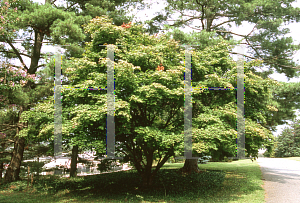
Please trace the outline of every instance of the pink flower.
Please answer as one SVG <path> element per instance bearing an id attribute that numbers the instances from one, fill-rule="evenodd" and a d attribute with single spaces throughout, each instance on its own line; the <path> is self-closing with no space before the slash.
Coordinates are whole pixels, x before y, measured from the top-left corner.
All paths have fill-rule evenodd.
<path id="1" fill-rule="evenodd" d="M 14 82 L 12 83 L 13 85 L 14 87 Z"/>
<path id="2" fill-rule="evenodd" d="M 1 16 L 2 19 L 5 19 L 3 18 L 5 17 Z"/>
<path id="3" fill-rule="evenodd" d="M 15 9 L 17 12 L 17 7 Z"/>
<path id="4" fill-rule="evenodd" d="M 8 5 L 8 2 L 5 2 L 6 5 Z"/>

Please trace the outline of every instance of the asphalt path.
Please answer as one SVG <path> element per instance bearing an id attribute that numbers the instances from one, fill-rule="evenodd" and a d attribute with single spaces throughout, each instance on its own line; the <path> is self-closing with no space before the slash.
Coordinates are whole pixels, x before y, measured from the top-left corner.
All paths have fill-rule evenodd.
<path id="1" fill-rule="evenodd" d="M 265 158 L 259 157 L 257 160 L 258 163 L 262 172 L 262 176 L 264 184 L 263 187 L 265 191 L 265 199 L 266 203 L 300 203 L 300 161 L 290 160 L 285 159 L 281 158 Z"/>

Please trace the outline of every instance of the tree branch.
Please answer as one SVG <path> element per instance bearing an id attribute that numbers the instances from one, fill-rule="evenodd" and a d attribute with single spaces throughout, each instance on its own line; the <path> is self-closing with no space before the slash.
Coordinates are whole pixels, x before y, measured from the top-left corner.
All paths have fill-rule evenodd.
<path id="1" fill-rule="evenodd" d="M 164 157 L 162 161 L 158 163 L 154 171 L 153 170 L 153 174 L 157 173 L 157 172 L 169 158 L 172 156 L 174 148 L 173 150 L 173 146 L 171 146 L 171 148 Z"/>
<path id="2" fill-rule="evenodd" d="M 286 68 L 290 68 L 299 69 L 300 71 L 300 66 L 294 67 L 289 66 L 281 65 L 277 63 L 271 62 L 267 59 L 265 59 L 261 58 L 260 60 L 266 61 L 266 63 L 280 66 Z M 251 59 L 256 59 L 258 58 L 251 57 L 247 55 L 234 52 L 230 52 L 228 53 L 235 54 L 236 54 L 244 56 Z"/>
<path id="3" fill-rule="evenodd" d="M 0 154 L 13 154 L 13 152 L 0 152 Z"/>
<path id="4" fill-rule="evenodd" d="M 225 21 L 219 24 L 212 26 L 211 29 L 215 29 L 213 28 L 218 27 L 224 24 L 229 22 L 233 22 L 235 20 L 227 20 L 229 21 Z"/>
<path id="5" fill-rule="evenodd" d="M 30 58 L 32 57 L 26 54 L 20 53 L 18 54 L 23 55 Z M 15 52 L 9 51 L 0 51 L 1 52 L 9 53 L 13 53 Z"/>
<path id="6" fill-rule="evenodd" d="M 9 127 L 3 130 L 0 131 L 4 132 L 11 129 L 18 127 L 19 126 L 14 126 L 16 127 Z"/>
<path id="7" fill-rule="evenodd" d="M 173 113 L 172 109 L 170 112 L 170 116 L 167 121 L 164 127 L 162 128 L 165 129 L 166 128 L 170 121 L 176 113 L 176 111 Z M 174 106 L 174 103 L 172 103 L 172 105 L 171 110 Z M 177 110 L 178 110 L 178 109 L 177 108 Z"/>
<path id="8" fill-rule="evenodd" d="M 26 125 L 24 124 L 19 123 L 16 125 L 4 124 L 0 124 L 0 126 L 4 126 L 17 127 L 22 127 Z"/>
<path id="9" fill-rule="evenodd" d="M 14 46 L 10 41 L 7 41 L 7 42 L 12 48 L 14 52 L 17 56 L 19 59 L 21 63 L 26 69 L 27 70 L 29 70 L 25 64 L 21 56 L 20 55 L 20 54 Z"/>
<path id="10" fill-rule="evenodd" d="M 216 13 L 216 17 L 236 17 L 238 16 L 231 14 L 233 15 L 227 14 L 218 13 L 217 15 Z"/>
<path id="11" fill-rule="evenodd" d="M 257 27 L 257 23 L 253 28 L 252 30 L 247 36 L 247 37 L 251 36 L 249 35 L 252 34 L 252 33 L 255 29 Z"/>
<path id="12" fill-rule="evenodd" d="M 78 3 L 75 3 L 65 9 L 63 10 L 66 11 L 72 7 L 76 4 Z"/>
<path id="13" fill-rule="evenodd" d="M 248 36 L 244 35 L 243 35 L 231 32 L 232 31 L 226 31 L 218 30 L 214 30 L 217 32 L 228 33 L 232 34 L 246 38 Z"/>
<path id="14" fill-rule="evenodd" d="M 186 23 L 191 20 L 198 19 L 198 17 L 194 17 L 186 20 L 181 20 L 177 21 L 177 23 L 172 24 L 174 25 L 168 25 L 171 26 L 175 26 L 181 23 L 184 25 L 187 25 L 184 23 Z"/>

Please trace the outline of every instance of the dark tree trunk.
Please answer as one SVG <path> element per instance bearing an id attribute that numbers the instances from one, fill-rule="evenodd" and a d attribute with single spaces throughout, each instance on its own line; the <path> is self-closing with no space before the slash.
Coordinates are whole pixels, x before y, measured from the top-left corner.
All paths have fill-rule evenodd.
<path id="1" fill-rule="evenodd" d="M 77 165 L 78 149 L 78 145 L 74 146 L 73 146 L 72 150 L 71 165 L 70 173 L 70 177 L 76 177 L 77 175 Z"/>
<path id="2" fill-rule="evenodd" d="M 152 170 L 153 156 L 153 154 L 154 150 L 149 151 L 149 154 L 146 155 L 147 159 L 147 164 L 142 172 L 140 173 L 143 181 L 143 187 L 146 189 L 151 188 L 153 185 L 156 175 L 159 170 L 167 161 L 173 154 L 174 156 L 173 149 L 171 149 L 164 157 L 156 166 L 154 170 Z"/>
<path id="3" fill-rule="evenodd" d="M 23 155 L 25 144 L 25 138 L 23 137 L 18 137 L 19 132 L 21 129 L 21 127 L 17 127 L 17 130 L 16 135 L 14 141 L 14 150 L 13 150 L 11 159 L 10 164 L 6 171 L 5 178 L 4 176 L 5 182 L 10 182 L 20 180 L 19 173 L 20 175 L 20 168 L 23 157 Z M 19 122 L 20 120 L 21 114 L 23 111 L 23 107 L 20 107 L 19 116 Z M 24 110 L 26 111 L 27 109 L 25 106 Z"/>
<path id="4" fill-rule="evenodd" d="M 179 169 L 179 171 L 178 172 L 182 174 L 191 174 L 193 172 L 200 173 L 201 171 L 198 166 L 198 159 L 186 159 L 183 167 Z"/>
<path id="5" fill-rule="evenodd" d="M 25 138 L 21 137 L 22 138 L 16 137 L 15 139 L 14 148 L 10 164 L 6 171 L 5 177 L 4 178 L 6 182 L 10 182 L 20 180 L 20 175 L 19 177 L 20 172 L 20 168 L 22 159 L 23 159 L 23 155 L 25 143 Z"/>
<path id="6" fill-rule="evenodd" d="M 0 183 L 2 180 L 2 176 L 4 168 L 4 162 L 0 162 L 0 181 L 1 179 Z M 4 148 L 5 150 L 5 143 L 3 143 L 1 145 L 3 150 Z M 5 156 L 1 155 L 0 157 L 2 158 Z"/>
<path id="7" fill-rule="evenodd" d="M 143 183 L 143 187 L 146 188 L 148 188 L 152 186 L 153 184 L 153 182 L 155 174 L 153 173 L 147 174 L 149 173 L 144 173 L 142 176 Z"/>
<path id="8" fill-rule="evenodd" d="M 142 175 L 143 185 L 144 188 L 148 188 L 152 186 L 154 177 L 156 173 L 157 172 L 153 172 L 152 174 L 153 155 L 153 150 L 149 150 L 149 151 L 146 155 L 147 164 L 146 165 L 144 169 L 144 171 Z"/>
<path id="9" fill-rule="evenodd" d="M 10 166 L 7 168 L 6 173 L 4 178 L 6 182 L 10 182 L 20 180 L 20 177 L 19 177 L 21 162 L 23 158 L 23 155 L 25 143 L 25 139 L 26 138 L 22 137 L 21 138 L 16 136 L 15 139 L 14 148 L 11 159 Z M 33 49 L 33 53 L 31 59 L 31 64 L 29 70 L 28 68 L 28 73 L 31 74 L 35 74 L 37 70 L 38 62 L 40 58 L 40 52 L 42 45 L 43 38 L 43 34 L 36 31 L 35 32 L 35 43 Z M 29 87 L 29 89 L 34 89 L 35 87 L 34 82 L 28 81 L 28 82 L 24 87 L 25 89 Z M 28 110 L 28 106 L 21 106 L 20 108 L 19 115 L 19 119 L 18 123 L 20 121 L 21 113 L 24 111 Z M 17 127 L 17 135 L 21 129 L 22 128 Z M 23 65 L 26 67 L 26 66 L 22 60 Z"/>
<path id="10" fill-rule="evenodd" d="M 4 163 L 2 162 L 0 162 L 0 180 L 3 180 L 2 179 L 2 172 L 4 168 Z M 1 182 L 2 181 L 0 181 L 0 182 Z"/>

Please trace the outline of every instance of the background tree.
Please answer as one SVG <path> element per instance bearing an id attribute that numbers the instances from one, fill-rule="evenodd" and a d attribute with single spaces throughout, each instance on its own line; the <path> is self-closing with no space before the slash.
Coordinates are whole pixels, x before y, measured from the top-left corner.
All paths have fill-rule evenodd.
<path id="1" fill-rule="evenodd" d="M 291 125 L 291 128 L 285 127 L 287 128 L 284 128 L 281 134 L 276 138 L 277 144 L 277 146 L 275 150 L 275 157 L 296 157 L 300 156 L 300 146 L 299 127 L 299 120 L 295 120 Z"/>
<path id="2" fill-rule="evenodd" d="M 300 45 L 293 45 L 293 39 L 285 36 L 289 33 L 289 28 L 281 28 L 282 24 L 287 24 L 293 22 L 299 22 L 299 8 L 294 8 L 291 4 L 295 1 L 275 1 L 271 0 L 265 1 L 256 0 L 244 1 L 236 1 L 228 0 L 224 1 L 188 0 L 180 1 L 182 0 L 171 1 L 173 0 L 167 0 L 167 5 L 163 11 L 159 13 L 149 21 L 149 29 L 156 32 L 161 31 L 166 31 L 170 29 L 187 26 L 199 32 L 205 30 L 209 32 L 215 31 L 220 36 L 229 41 L 234 35 L 242 37 L 244 42 L 251 51 L 245 55 L 248 59 L 258 59 L 263 60 L 263 64 L 270 70 L 264 71 L 263 75 L 267 76 L 273 73 L 274 69 L 279 73 L 284 73 L 289 78 L 300 75 L 298 73 L 299 67 L 296 63 L 292 61 L 292 56 L 299 49 Z M 234 33 L 231 29 L 231 23 L 235 23 L 236 26 L 241 26 L 243 22 L 253 23 L 253 27 L 252 31 L 246 35 L 242 35 L 238 33 Z M 201 22 L 200 26 L 190 27 L 195 19 Z M 176 20 L 170 20 L 171 15 L 175 13 L 180 15 Z M 175 21 L 170 25 L 166 22 Z"/>

